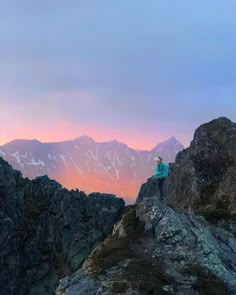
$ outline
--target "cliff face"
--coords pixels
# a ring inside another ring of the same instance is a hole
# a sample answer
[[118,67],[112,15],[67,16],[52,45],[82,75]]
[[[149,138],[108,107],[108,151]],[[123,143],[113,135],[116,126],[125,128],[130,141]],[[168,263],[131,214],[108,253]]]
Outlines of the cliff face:
[[57,290],[57,295],[79,295],[85,294],[96,295],[103,294],[107,295],[114,294],[165,294],[208,295],[212,294],[217,295],[236,294],[236,240],[233,235],[223,229],[210,225],[202,218],[173,209],[159,202],[156,197],[146,198],[130,210],[115,227],[112,234],[98,247],[92,253],[81,269],[72,276],[64,278]]
[[169,198],[171,203],[183,209],[188,209],[197,210],[206,204],[211,204],[216,206],[217,201],[225,200],[230,205],[229,209],[230,213],[234,213],[236,208],[236,147],[236,124],[223,117],[200,126],[195,132],[194,137],[189,148],[178,154],[175,162],[172,166],[172,172],[169,181]]
[[50,180],[47,176],[39,177],[32,181],[22,178],[21,173],[13,169],[0,157],[0,270],[1,294],[18,294],[55,294],[55,289],[61,277],[70,274],[79,268],[85,259],[96,245],[105,238],[112,229],[113,224],[117,222],[124,207],[124,201],[114,196],[96,193],[87,196],[82,192],[63,189],[56,181]]
[[[175,163],[171,165],[171,171],[166,186],[168,201],[174,207],[190,212],[202,215],[211,222],[229,226],[232,232],[236,234],[235,218],[236,210],[236,124],[226,118],[222,117],[202,125],[195,131],[194,137],[189,148],[185,149],[177,155]],[[142,186],[137,200],[138,203],[147,196],[159,195],[158,189],[151,178],[149,181]]]

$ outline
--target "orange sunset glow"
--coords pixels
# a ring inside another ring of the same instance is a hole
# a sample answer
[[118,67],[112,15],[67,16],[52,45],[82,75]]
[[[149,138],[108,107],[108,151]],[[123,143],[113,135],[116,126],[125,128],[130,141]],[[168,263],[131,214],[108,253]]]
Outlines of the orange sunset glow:
[[112,128],[107,127],[101,128],[87,124],[84,127],[82,124],[76,125],[68,121],[59,121],[48,125],[42,121],[38,124],[30,123],[21,121],[19,125],[13,126],[12,124],[8,125],[8,128],[2,128],[0,135],[0,143],[1,145],[11,141],[15,139],[37,139],[43,142],[57,142],[62,141],[71,140],[85,134],[92,137],[95,141],[100,142],[114,140],[120,141],[125,143],[129,146],[135,149],[142,150],[149,150],[153,148],[156,144],[168,138],[167,134],[162,134],[159,132],[155,133],[150,131],[143,132],[139,129],[137,130],[129,128],[125,131],[120,129],[116,127]]

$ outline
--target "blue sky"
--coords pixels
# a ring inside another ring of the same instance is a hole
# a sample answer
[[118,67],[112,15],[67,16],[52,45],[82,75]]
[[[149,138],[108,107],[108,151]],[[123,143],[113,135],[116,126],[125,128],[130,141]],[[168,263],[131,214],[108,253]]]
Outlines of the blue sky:
[[2,119],[0,130],[0,143],[16,138],[38,138],[42,140],[60,140],[78,136],[85,133],[98,140],[115,139],[125,141],[131,146],[139,148],[149,148],[158,142],[174,135],[187,145],[191,139],[195,128],[202,123],[223,115],[236,122],[235,82],[236,78],[236,21],[235,14],[236,2],[231,0],[223,1],[167,1],[132,1],[104,1],[52,1],[0,0],[0,100],[1,104],[0,115]]

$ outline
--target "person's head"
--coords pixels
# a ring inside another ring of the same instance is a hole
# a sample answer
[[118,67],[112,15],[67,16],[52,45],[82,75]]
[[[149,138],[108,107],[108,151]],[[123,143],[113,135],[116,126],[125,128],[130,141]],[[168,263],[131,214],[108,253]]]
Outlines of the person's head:
[[163,159],[159,156],[153,159],[157,162],[157,164],[161,163]]

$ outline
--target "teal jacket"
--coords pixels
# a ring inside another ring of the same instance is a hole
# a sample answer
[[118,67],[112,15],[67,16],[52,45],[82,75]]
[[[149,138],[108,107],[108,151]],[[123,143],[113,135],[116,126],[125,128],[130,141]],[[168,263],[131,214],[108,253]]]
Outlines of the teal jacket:
[[163,163],[157,164],[156,171],[154,175],[155,177],[160,178],[167,177],[169,174],[169,164],[165,163],[161,162]]

